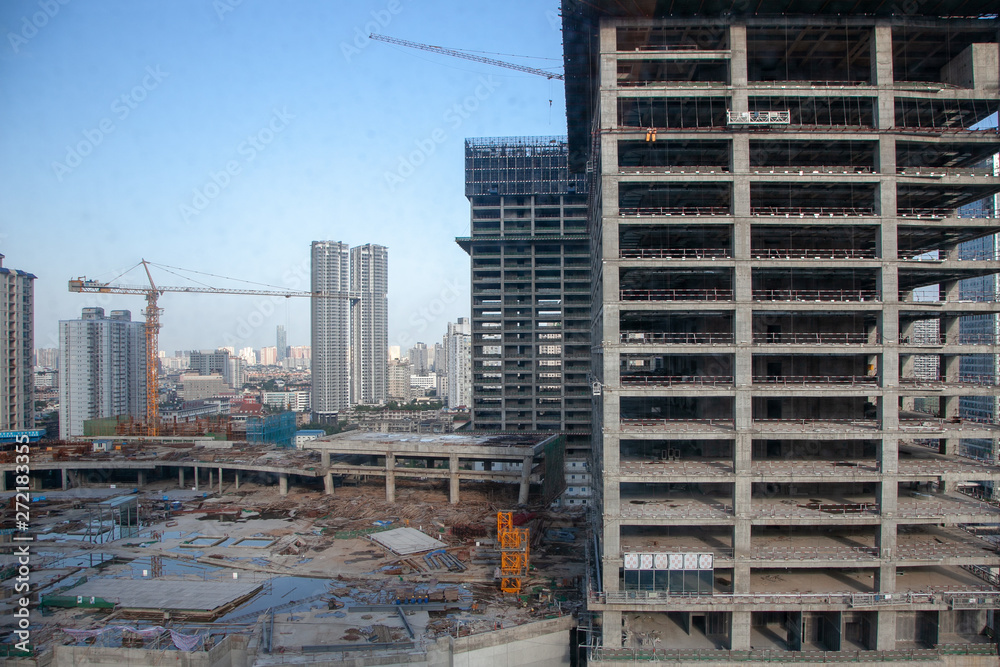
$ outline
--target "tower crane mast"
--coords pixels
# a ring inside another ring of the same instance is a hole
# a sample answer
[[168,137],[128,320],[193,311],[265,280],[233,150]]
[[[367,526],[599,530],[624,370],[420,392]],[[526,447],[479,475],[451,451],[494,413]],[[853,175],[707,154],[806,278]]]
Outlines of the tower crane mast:
[[160,316],[162,309],[158,307],[158,298],[165,293],[195,293],[292,297],[358,299],[358,295],[348,292],[320,292],[277,290],[239,289],[186,286],[156,286],[149,269],[150,263],[143,259],[140,263],[146,272],[149,286],[135,285],[119,285],[88,279],[84,277],[69,280],[68,291],[79,293],[128,294],[145,296],[147,305],[143,312],[145,320],[146,366],[146,412],[143,429],[147,435],[156,436],[159,431],[158,388],[158,334],[161,327]]
[[499,60],[457,50],[443,47],[419,43],[375,33],[370,33],[369,38],[375,40],[397,45],[455,57],[485,64],[493,65],[540,76],[550,79],[564,80],[564,75],[540,69]]

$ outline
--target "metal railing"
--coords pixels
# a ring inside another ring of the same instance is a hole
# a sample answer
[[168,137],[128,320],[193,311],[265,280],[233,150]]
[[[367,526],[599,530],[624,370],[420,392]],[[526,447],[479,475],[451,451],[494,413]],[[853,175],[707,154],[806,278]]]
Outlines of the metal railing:
[[991,249],[977,250],[962,249],[957,248],[946,251],[933,251],[910,257],[900,257],[901,261],[912,262],[930,262],[953,261],[995,261],[1000,259],[1000,254]]
[[642,419],[620,418],[620,426],[622,430],[643,431],[661,431],[665,429],[696,431],[701,428],[719,428],[734,429],[734,419]]
[[929,176],[933,177],[962,176],[982,177],[995,178],[992,169],[974,168],[938,167],[901,167],[897,166],[897,174],[904,176]]
[[797,166],[769,167],[755,166],[750,168],[750,172],[756,174],[795,174],[799,175],[812,174],[873,174],[877,173],[872,167],[868,166],[834,165],[836,166]]
[[810,217],[814,218],[827,217],[871,217],[875,215],[874,207],[807,207],[785,206],[763,206],[761,207],[751,207],[751,215],[766,217],[805,218]]
[[878,421],[874,419],[828,419],[818,418],[810,419],[806,418],[784,419],[760,419],[754,418],[753,423],[754,428],[774,426],[799,426],[816,430],[827,429],[833,429],[856,428],[868,430],[878,430],[880,426]]
[[669,376],[665,375],[653,376],[622,375],[621,380],[622,386],[664,386],[687,385],[718,386],[732,386],[734,382],[734,376]]
[[662,332],[621,332],[621,342],[625,344],[711,344],[720,345],[733,344],[735,340],[734,334],[728,333],[706,333],[686,332],[682,333]]
[[646,504],[640,505],[624,505],[619,513],[622,518],[654,518],[665,519],[669,518],[686,519],[709,519],[730,518],[734,515],[732,505],[717,503],[708,504],[698,503],[685,503],[681,501],[674,501],[667,505]]
[[871,259],[876,257],[876,249],[840,249],[836,248],[820,249],[768,248],[756,248],[751,250],[751,257],[755,259],[825,259],[829,260],[844,259]]
[[943,294],[939,291],[914,290],[909,292],[900,292],[899,297],[900,302],[907,303],[993,303],[995,299],[992,291],[982,291],[962,290],[952,294]]
[[880,337],[875,333],[845,332],[814,332],[804,333],[755,333],[753,343],[762,345],[775,344],[816,345],[827,345],[861,344],[876,345],[880,344]]
[[970,333],[965,333],[952,336],[943,335],[931,336],[916,336],[900,335],[899,339],[899,343],[903,345],[916,346],[968,345],[994,345],[998,343],[995,335],[991,333],[978,334]]
[[619,166],[619,173],[624,175],[633,174],[686,174],[709,175],[719,173],[729,173],[729,167],[724,165],[714,166],[709,165],[697,166],[657,165],[638,165],[636,166]]
[[880,299],[880,293],[876,290],[842,290],[800,289],[770,289],[768,290],[753,290],[752,297],[754,301],[817,301],[840,302],[851,302],[876,301]]
[[659,249],[651,248],[649,249],[620,249],[620,257],[624,259],[683,259],[726,258],[730,256],[729,250],[725,248],[665,248]]
[[623,217],[664,216],[727,216],[731,215],[731,211],[729,207],[702,207],[680,206],[678,207],[621,207],[618,214]]
[[947,385],[986,386],[993,386],[997,384],[997,379],[986,375],[964,375],[960,374],[956,378],[952,379],[938,375],[931,377],[899,377],[900,384],[917,385]]
[[732,301],[734,292],[730,289],[707,288],[709,289],[621,289],[620,298],[625,301]]
[[863,385],[868,386],[877,385],[879,378],[874,376],[858,376],[850,375],[840,376],[836,375],[814,376],[753,376],[752,383],[757,384],[830,384],[851,386],[856,385]]

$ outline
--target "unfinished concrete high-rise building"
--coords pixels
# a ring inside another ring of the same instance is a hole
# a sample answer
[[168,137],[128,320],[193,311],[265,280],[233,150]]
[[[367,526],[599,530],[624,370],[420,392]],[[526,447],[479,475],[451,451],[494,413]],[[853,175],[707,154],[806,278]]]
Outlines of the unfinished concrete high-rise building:
[[586,462],[590,441],[590,251],[586,229],[586,176],[569,171],[566,137],[507,137],[466,139],[466,195],[471,205],[471,236],[457,239],[460,246],[470,254],[472,281],[472,428],[493,431],[560,431],[566,433],[566,504],[586,504],[590,492]]
[[32,363],[34,340],[34,275],[24,271],[3,267],[4,255],[0,254],[0,430],[20,430],[34,428],[34,371]]
[[357,297],[351,308],[351,404],[382,404],[387,399],[388,343],[388,248],[373,243],[351,248],[351,290]]
[[[997,480],[997,423],[960,419],[960,397],[994,394],[998,388],[961,378],[958,361],[965,354],[996,354],[996,338],[962,338],[959,317],[997,312],[997,304],[959,293],[959,281],[1000,271],[996,255],[963,257],[956,246],[998,231],[996,215],[961,218],[957,208],[1000,191],[998,177],[972,168],[1000,149],[997,132],[982,125],[999,108],[996,0],[822,3],[781,0],[751,2],[563,0],[570,168],[591,173],[589,219],[594,287],[592,340],[596,381],[593,440],[598,546],[589,607],[600,618],[602,645],[590,654],[597,661],[657,652],[676,662],[679,648],[705,651],[698,659],[755,660],[749,649],[850,651],[853,660],[879,660],[870,650],[949,649],[958,665],[962,654],[996,654],[987,635],[999,603],[996,546],[981,535],[1000,520],[996,502],[969,497]],[[990,442],[986,461],[958,457],[958,442],[966,437]],[[913,359],[937,354],[940,374],[927,380],[914,374]],[[936,397],[936,414],[914,411],[917,398]],[[915,336],[918,321],[936,321],[937,336]]]
[[[350,375],[349,354],[350,332],[350,304],[347,298],[312,298],[311,303],[311,382],[312,410],[317,420],[335,419],[338,412],[350,406]],[[350,286],[349,248],[347,244],[333,241],[314,241],[311,246],[311,291],[332,294],[349,293]]]

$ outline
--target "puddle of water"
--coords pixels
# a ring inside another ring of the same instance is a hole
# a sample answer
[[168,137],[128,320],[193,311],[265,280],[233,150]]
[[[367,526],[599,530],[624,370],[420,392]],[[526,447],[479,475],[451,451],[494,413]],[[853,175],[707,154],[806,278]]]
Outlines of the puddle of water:
[[[329,580],[303,577],[276,577],[256,597],[233,612],[221,618],[216,622],[224,622],[229,619],[252,613],[263,613],[266,609],[328,592]],[[321,599],[305,603],[297,611],[304,611],[310,609],[325,609],[327,605],[326,601]]]
[[196,537],[187,541],[186,544],[205,547],[213,545],[221,539],[224,539],[219,536],[205,536],[203,537]]
[[233,546],[260,548],[270,546],[275,540],[272,538],[244,538]]
[[54,561],[46,566],[46,568],[87,567],[96,567],[110,563],[114,558],[114,554],[102,553],[86,553],[65,556]]

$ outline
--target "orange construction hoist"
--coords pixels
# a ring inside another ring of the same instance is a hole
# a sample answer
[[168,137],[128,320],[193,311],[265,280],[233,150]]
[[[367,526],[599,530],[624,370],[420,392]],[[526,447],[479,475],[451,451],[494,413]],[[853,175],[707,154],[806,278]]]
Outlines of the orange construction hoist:
[[515,527],[513,523],[513,513],[509,511],[499,511],[497,515],[497,540],[501,556],[501,591],[505,593],[519,594],[522,590],[523,580],[528,574],[529,533],[528,529]]

